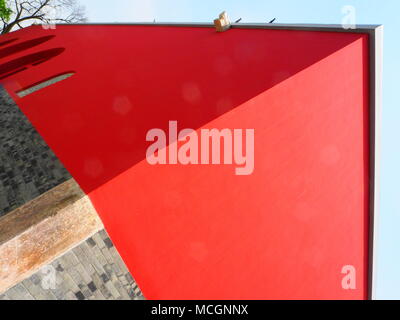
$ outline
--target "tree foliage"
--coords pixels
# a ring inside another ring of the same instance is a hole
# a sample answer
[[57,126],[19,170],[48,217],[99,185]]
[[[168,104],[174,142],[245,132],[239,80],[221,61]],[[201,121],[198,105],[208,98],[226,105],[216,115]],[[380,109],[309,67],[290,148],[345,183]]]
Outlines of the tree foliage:
[[50,24],[63,23],[77,23],[86,21],[84,7],[80,6],[76,0],[0,0],[0,12],[1,24],[0,26],[2,34],[7,33],[15,29],[25,27],[34,23]]
[[0,0],[0,17],[6,21],[8,21],[9,20],[12,13],[12,11],[7,5],[6,0]]

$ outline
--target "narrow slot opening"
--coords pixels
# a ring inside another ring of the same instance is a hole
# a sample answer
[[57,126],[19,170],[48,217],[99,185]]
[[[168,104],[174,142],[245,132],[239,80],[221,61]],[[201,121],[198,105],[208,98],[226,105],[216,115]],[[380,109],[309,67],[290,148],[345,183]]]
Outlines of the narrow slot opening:
[[69,73],[64,73],[51,78],[45,80],[34,84],[28,87],[17,92],[16,91],[17,96],[21,98],[40,90],[59,82],[64,80],[70,77],[76,73],[73,72],[67,72]]

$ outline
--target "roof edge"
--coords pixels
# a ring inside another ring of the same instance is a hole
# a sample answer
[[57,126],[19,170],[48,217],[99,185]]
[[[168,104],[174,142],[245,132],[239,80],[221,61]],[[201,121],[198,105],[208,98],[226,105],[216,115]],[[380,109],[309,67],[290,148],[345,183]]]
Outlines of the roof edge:
[[[373,31],[382,26],[379,24],[362,24],[358,25],[353,29],[345,29],[341,24],[295,24],[263,23],[231,23],[232,28],[247,29],[247,28],[254,29],[274,29],[297,30],[323,31],[346,32],[368,32]],[[214,24],[210,22],[134,22],[130,23],[121,22],[107,23],[99,22],[97,23],[88,23],[66,24],[56,24],[59,26],[80,25],[84,26],[103,25],[108,25],[151,26],[162,26],[185,27],[214,27]]]

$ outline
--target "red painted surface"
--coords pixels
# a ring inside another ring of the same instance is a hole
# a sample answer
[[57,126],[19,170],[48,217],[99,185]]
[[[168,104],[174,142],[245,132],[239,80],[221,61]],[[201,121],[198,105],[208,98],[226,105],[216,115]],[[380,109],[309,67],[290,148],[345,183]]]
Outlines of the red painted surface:
[[[91,199],[99,213],[112,239],[147,298],[154,299],[196,298],[315,299],[364,299],[367,293],[368,227],[368,36],[363,34],[239,29],[217,34],[212,28],[141,26],[58,26],[56,30],[43,30],[39,25],[4,36],[0,42],[0,80],[20,107]],[[234,176],[234,165],[149,165],[145,159],[147,131],[154,128],[168,129],[168,120],[178,120],[178,128],[255,128],[255,170],[251,176]],[[15,92],[56,75],[72,71],[76,73],[73,77],[19,99]],[[357,290],[343,290],[341,269],[344,265],[354,265],[357,271]]]

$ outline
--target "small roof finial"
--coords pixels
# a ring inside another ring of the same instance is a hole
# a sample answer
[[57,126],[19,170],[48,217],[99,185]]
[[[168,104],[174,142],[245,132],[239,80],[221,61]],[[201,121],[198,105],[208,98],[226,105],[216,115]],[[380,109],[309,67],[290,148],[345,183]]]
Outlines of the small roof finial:
[[224,10],[219,16],[219,18],[214,20],[214,24],[217,32],[222,32],[228,30],[231,26],[231,22],[230,24],[229,18],[226,12]]

